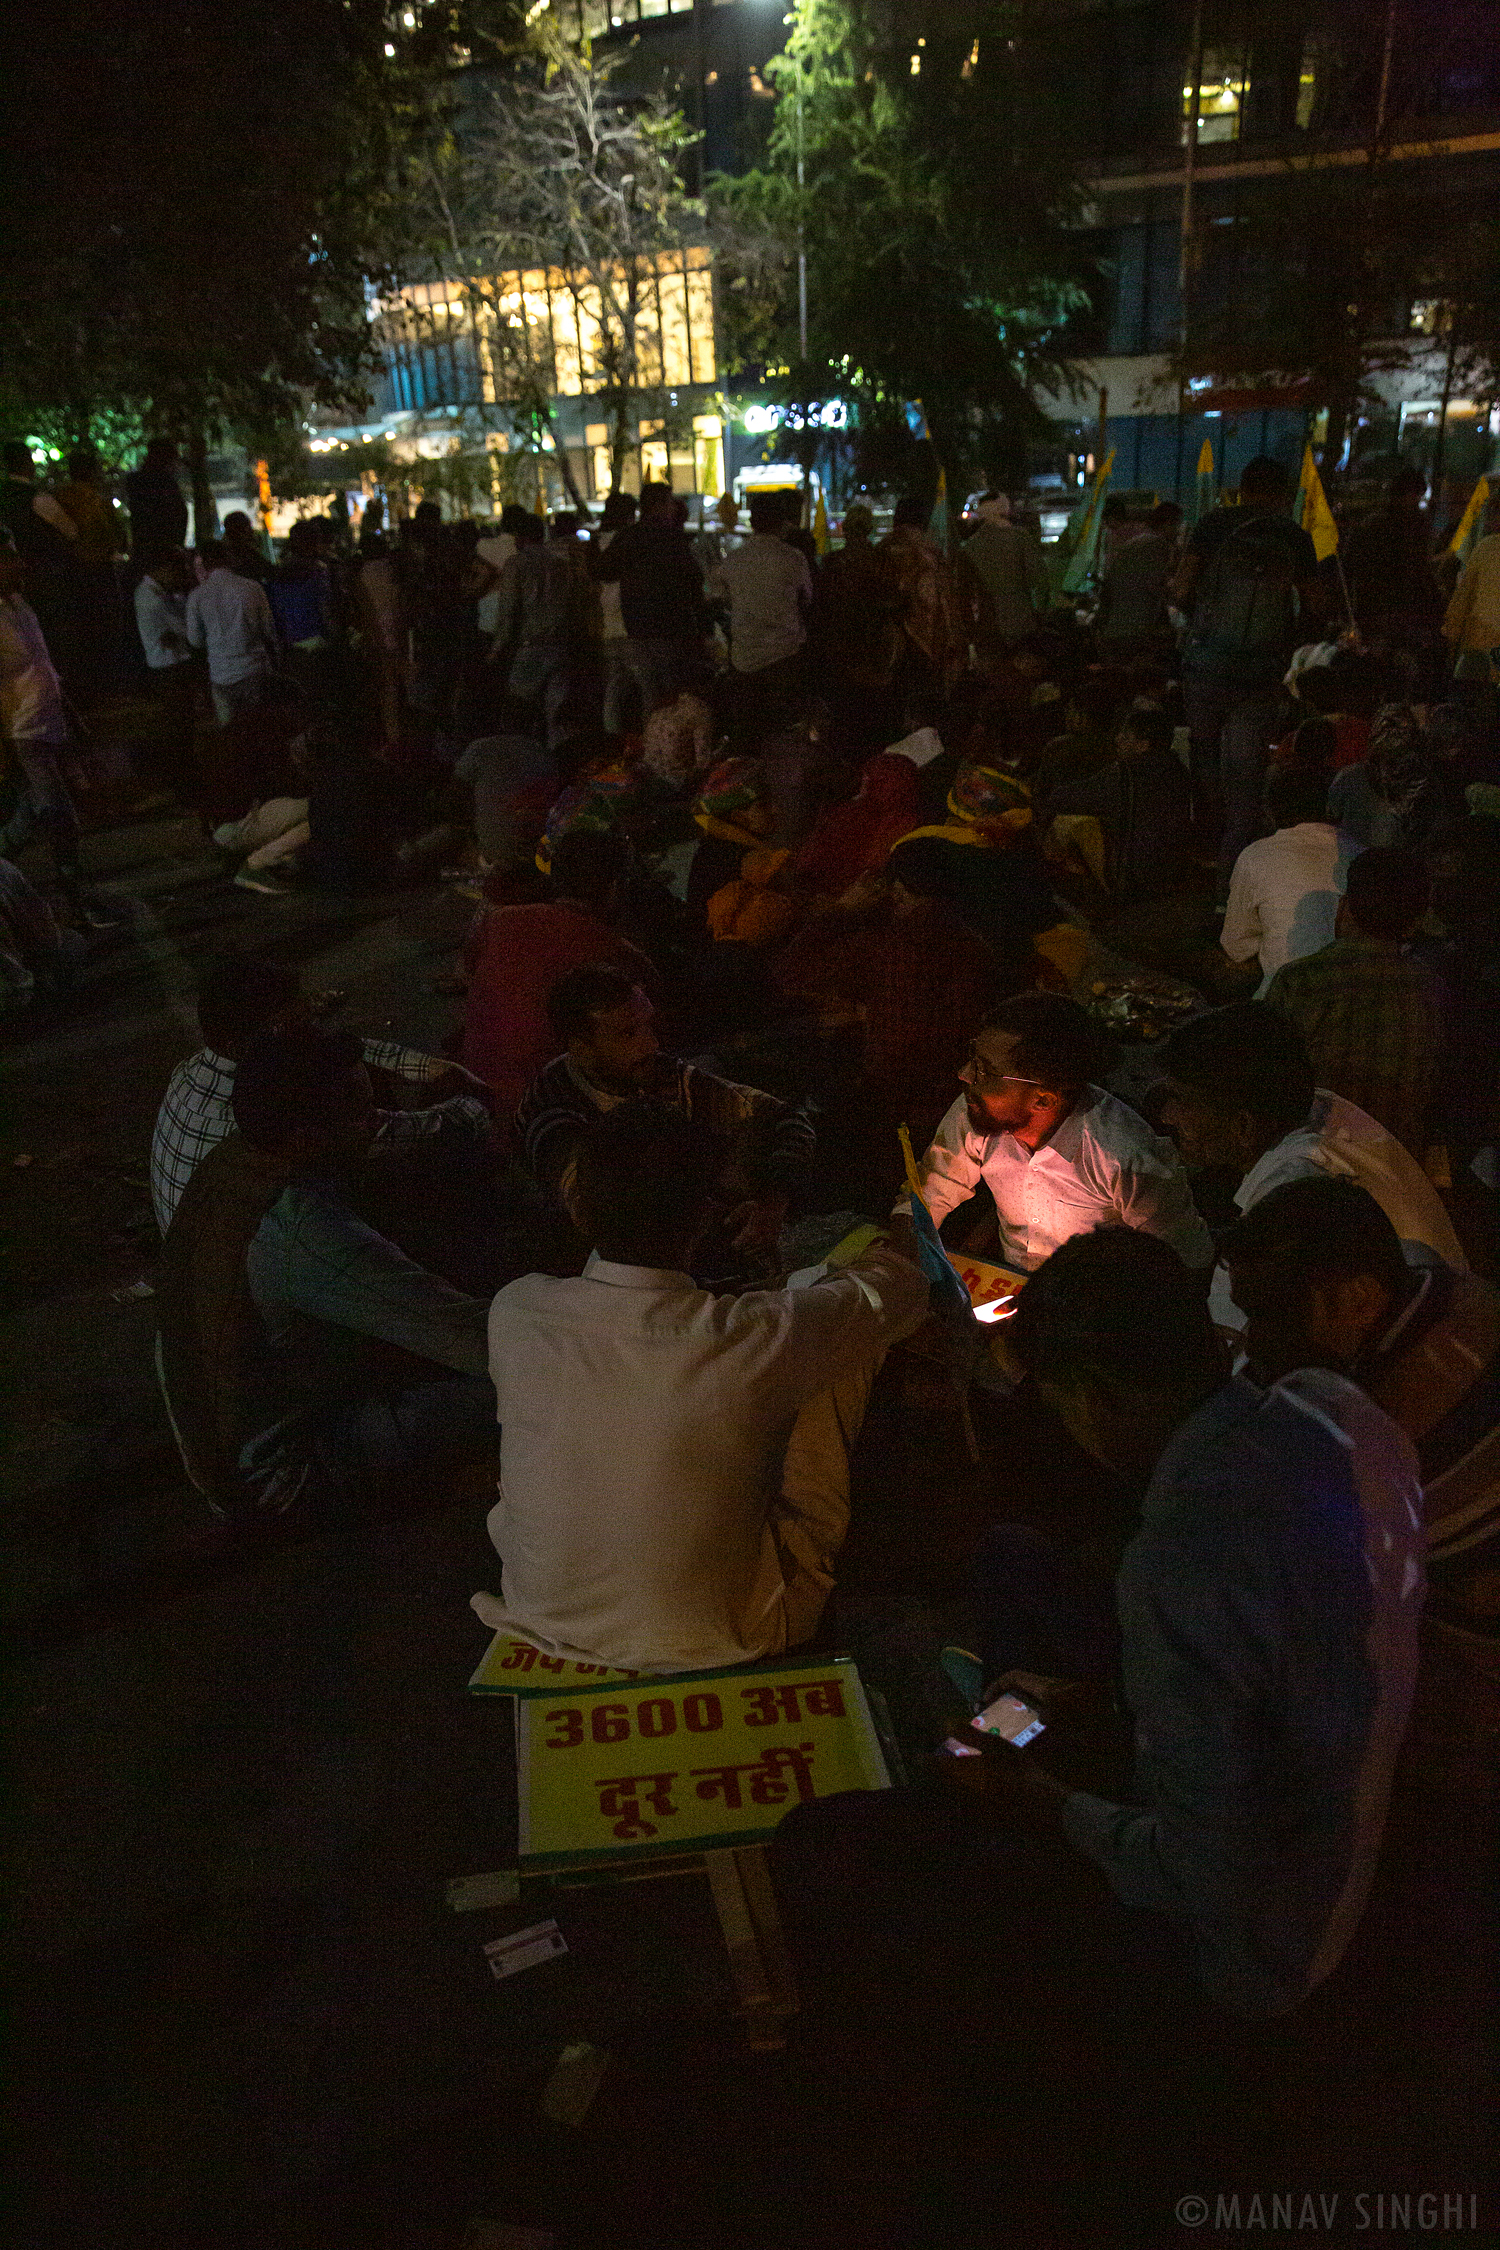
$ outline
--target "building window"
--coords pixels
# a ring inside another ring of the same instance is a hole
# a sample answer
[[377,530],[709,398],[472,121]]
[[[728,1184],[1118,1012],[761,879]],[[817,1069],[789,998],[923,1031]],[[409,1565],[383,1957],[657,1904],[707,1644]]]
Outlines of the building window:
[[[1240,50],[1207,47],[1203,50],[1199,86],[1198,145],[1237,140],[1239,133],[1242,107],[1248,84],[1244,55]],[[1187,142],[1192,109],[1193,89],[1190,82],[1183,85],[1181,142]]]

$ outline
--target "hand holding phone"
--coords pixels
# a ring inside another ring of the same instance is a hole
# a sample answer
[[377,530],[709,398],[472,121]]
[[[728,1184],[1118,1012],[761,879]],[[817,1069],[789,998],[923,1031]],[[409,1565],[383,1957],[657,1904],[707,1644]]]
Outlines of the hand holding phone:
[[973,1728],[980,1733],[999,1736],[1016,1748],[1023,1747],[1044,1732],[1044,1722],[1035,1708],[1010,1693],[1001,1695],[979,1712],[970,1722]]

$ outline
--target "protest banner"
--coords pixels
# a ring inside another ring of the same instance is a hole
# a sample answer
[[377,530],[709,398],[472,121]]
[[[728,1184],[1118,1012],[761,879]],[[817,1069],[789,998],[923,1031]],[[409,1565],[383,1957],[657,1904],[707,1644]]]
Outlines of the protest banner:
[[889,1775],[862,1686],[850,1659],[650,1680],[614,1693],[555,1694],[516,1702],[520,1864],[525,1872],[747,1845],[769,1836],[794,1804],[846,1790],[888,1787]]

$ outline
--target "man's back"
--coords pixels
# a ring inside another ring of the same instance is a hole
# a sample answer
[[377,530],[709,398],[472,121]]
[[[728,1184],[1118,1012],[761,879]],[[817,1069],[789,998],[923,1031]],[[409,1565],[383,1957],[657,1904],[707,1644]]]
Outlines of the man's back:
[[1047,584],[1046,566],[1038,543],[1022,525],[1011,522],[982,522],[960,550],[960,565],[972,570],[988,597],[991,629],[1004,640],[1018,640],[1034,630],[1040,599]]
[[225,567],[219,567],[189,595],[186,607],[186,629],[189,642],[206,650],[211,681],[216,685],[231,685],[269,667],[274,641],[274,626],[267,597],[262,586]]
[[804,1291],[758,1291],[716,1299],[679,1273],[592,1260],[584,1276],[563,1281],[535,1274],[501,1289],[490,1310],[489,1346],[502,1430],[501,1497],[488,1522],[504,1563],[504,1602],[518,1625],[551,1641],[628,1668],[676,1669],[737,1662],[783,1646],[782,1572],[770,1523],[787,1438],[800,1407],[844,1376],[873,1365],[892,1332],[914,1321],[926,1303],[926,1283],[908,1261],[877,1249],[849,1273]]
[[1220,942],[1229,959],[1240,963],[1256,956],[1266,979],[1274,975],[1285,963],[1316,952],[1331,942],[1351,849],[1332,821],[1300,821],[1246,846],[1235,861]]
[[623,528],[600,557],[596,570],[603,582],[619,582],[623,620],[627,634],[634,639],[694,640],[705,630],[703,578],[685,535],[670,524],[639,521]]
[[1281,1008],[1300,1030],[1318,1082],[1376,1119],[1420,1161],[1425,1153],[1429,1105],[1444,1035],[1445,995],[1441,979],[1425,964],[1384,943],[1350,935],[1281,968],[1266,995],[1266,1003]]
[[714,574],[710,591],[727,599],[730,607],[730,635],[735,670],[754,671],[792,655],[803,644],[813,588],[805,557],[777,537],[757,531],[726,556]]
[[1117,1584],[1127,1699],[1137,1725],[1135,1807],[1075,1795],[1064,1814],[1074,1841],[1098,1861],[1126,1902],[1165,1913],[1185,1929],[1201,1982],[1221,2002],[1248,2016],[1282,2013],[1331,1971],[1348,1945],[1368,1893],[1415,1681],[1424,1579],[1420,1487],[1410,1441],[1349,1381],[1321,1370],[1302,1370],[1263,1394],[1241,1378],[1220,1388],[1178,1431],[1159,1462]]

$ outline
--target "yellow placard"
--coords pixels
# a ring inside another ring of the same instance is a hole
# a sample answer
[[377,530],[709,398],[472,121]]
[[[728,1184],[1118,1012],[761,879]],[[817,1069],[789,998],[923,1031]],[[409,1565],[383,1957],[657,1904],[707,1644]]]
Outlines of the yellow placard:
[[955,1251],[950,1253],[951,1260],[970,1297],[971,1303],[977,1312],[1015,1297],[1024,1285],[1026,1277],[992,1262]]
[[771,1833],[795,1804],[842,1791],[889,1787],[888,1773],[855,1665],[846,1659],[766,1670],[723,1672],[638,1684],[616,1694],[554,1695],[516,1705],[521,1863],[532,1870],[751,1843]]
[[520,1697],[553,1696],[565,1691],[596,1689],[614,1683],[631,1683],[642,1676],[636,1672],[617,1670],[604,1664],[584,1662],[548,1654],[503,1629],[497,1632],[468,1683],[471,1692],[504,1694]]

